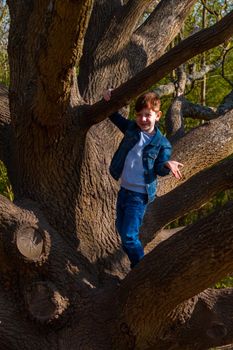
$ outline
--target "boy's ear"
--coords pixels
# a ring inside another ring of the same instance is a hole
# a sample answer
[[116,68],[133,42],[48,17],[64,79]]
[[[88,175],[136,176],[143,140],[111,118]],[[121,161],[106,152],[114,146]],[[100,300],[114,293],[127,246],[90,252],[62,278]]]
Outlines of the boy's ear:
[[163,115],[162,111],[158,111],[157,113],[158,121],[162,116]]

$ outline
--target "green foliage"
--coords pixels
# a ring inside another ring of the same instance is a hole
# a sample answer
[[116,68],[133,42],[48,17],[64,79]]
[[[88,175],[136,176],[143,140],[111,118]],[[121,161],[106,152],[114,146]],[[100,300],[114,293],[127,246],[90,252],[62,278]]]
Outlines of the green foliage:
[[7,86],[9,85],[9,67],[8,62],[7,53],[3,51],[1,51],[0,54],[0,82]]
[[14,197],[11,185],[7,176],[7,171],[5,167],[1,161],[0,164],[0,193],[8,198],[12,201],[13,201]]
[[225,288],[232,288],[233,286],[233,276],[230,275],[228,276],[216,284],[215,287],[216,289]]
[[9,27],[9,20],[10,22],[8,8],[5,1],[0,1],[0,82],[1,82],[5,85],[9,85],[9,68],[7,50],[7,46]]

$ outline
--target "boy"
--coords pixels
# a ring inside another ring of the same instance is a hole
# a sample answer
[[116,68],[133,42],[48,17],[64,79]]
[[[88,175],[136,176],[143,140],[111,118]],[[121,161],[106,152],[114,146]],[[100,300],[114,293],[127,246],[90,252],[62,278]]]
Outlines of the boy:
[[[116,226],[121,238],[123,248],[127,255],[131,263],[131,269],[144,257],[144,251],[142,245],[139,239],[139,230],[146,210],[147,204],[153,201],[156,195],[157,175],[162,176],[167,176],[170,172],[179,180],[182,176],[179,167],[184,165],[176,161],[170,160],[172,148],[168,140],[161,133],[157,126],[162,114],[160,110],[160,101],[157,95],[153,92],[149,92],[139,97],[136,102],[135,107],[135,121],[126,120],[119,112],[114,113],[108,118],[124,133],[124,137],[113,157],[110,167],[110,173],[115,180],[121,179],[121,186],[117,200]],[[106,101],[109,101],[111,96],[111,90],[107,90],[103,96]]]

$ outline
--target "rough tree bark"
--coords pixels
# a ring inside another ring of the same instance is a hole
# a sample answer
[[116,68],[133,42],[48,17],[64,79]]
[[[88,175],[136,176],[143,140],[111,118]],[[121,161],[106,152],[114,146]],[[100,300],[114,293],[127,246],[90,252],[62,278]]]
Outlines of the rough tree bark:
[[[44,1],[8,1],[11,18],[9,41],[9,57],[11,73],[9,92],[10,114],[8,110],[6,89],[1,86],[0,135],[0,157],[6,166],[15,196],[14,204],[0,195],[0,310],[0,347],[11,350],[28,349],[43,350],[104,349],[207,349],[212,346],[227,344],[233,341],[233,325],[231,317],[232,290],[217,291],[207,288],[233,270],[233,229],[232,204],[227,205],[219,211],[177,233],[154,248],[154,235],[169,222],[185,214],[187,210],[197,208],[218,191],[232,186],[232,160],[209,169],[203,170],[230,155],[233,149],[232,116],[232,95],[220,107],[215,119],[183,136],[173,145],[176,158],[185,162],[183,182],[178,183],[169,177],[160,181],[159,193],[161,197],[151,207],[144,226],[144,240],[151,250],[135,269],[129,272],[129,264],[120,246],[114,225],[115,200],[118,186],[109,176],[108,168],[112,155],[122,137],[106,118],[110,112],[122,107],[169,72],[190,58],[227,40],[233,33],[233,11],[214,26],[195,34],[164,54],[167,46],[176,35],[195,2],[194,0],[162,0],[144,23],[138,24],[143,13],[152,1],[127,1],[123,6],[120,0]],[[116,88],[109,103],[100,100],[103,89],[109,86]],[[226,102],[231,106],[226,114],[224,107]],[[207,176],[212,178],[205,186],[203,181]],[[199,196],[194,190],[201,183]],[[176,199],[182,197],[178,206]]]

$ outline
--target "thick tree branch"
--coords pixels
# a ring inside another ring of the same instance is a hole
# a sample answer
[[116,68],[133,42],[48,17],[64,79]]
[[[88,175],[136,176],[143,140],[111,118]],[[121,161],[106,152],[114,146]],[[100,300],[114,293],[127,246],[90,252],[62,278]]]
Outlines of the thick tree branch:
[[[198,127],[193,129],[180,139],[173,145],[173,153],[172,158],[184,163],[184,168],[182,169],[183,177],[183,181],[184,181],[200,171],[220,161],[229,156],[233,153],[233,110],[224,115],[201,125]],[[181,184],[181,181],[178,182],[174,177],[169,176],[159,179],[158,195],[160,196],[170,191]]]
[[150,86],[161,79],[166,74],[192,57],[200,53],[218,45],[229,38],[233,32],[233,11],[232,11],[216,24],[209,28],[201,31],[186,39],[167,53],[154,63],[150,65],[127,82],[123,84],[118,88],[114,90],[112,98],[110,102],[100,101],[86,109],[83,113],[82,117],[80,117],[80,122],[84,127],[88,127],[105,119],[109,114],[127,104],[128,104],[130,100],[144,91]]
[[198,295],[193,306],[193,309],[186,321],[174,332],[170,334],[172,339],[175,340],[175,333],[177,337],[175,343],[177,345],[175,349],[190,349],[195,342],[195,350],[204,350],[232,343],[233,341],[233,324],[232,320],[233,304],[233,288],[227,288],[225,289],[208,289]]
[[[180,102],[182,102],[181,111],[182,109],[182,116],[185,118],[189,118],[210,121],[208,120],[216,119],[218,116],[223,114],[233,109],[233,92],[231,91],[224,99],[221,103],[218,108],[215,108],[193,103],[189,101],[182,96],[179,97]],[[170,83],[166,85],[162,85],[155,89],[154,92],[155,92],[160,96],[168,95],[175,92],[175,85],[172,83]]]
[[[75,64],[79,64],[83,48],[83,42],[92,8],[93,0],[70,1],[63,1],[59,0],[51,1],[47,1],[30,3],[22,1],[22,5],[15,10],[16,4],[9,2],[11,17],[11,25],[9,39],[9,51],[11,75],[11,85],[10,90],[12,94],[16,95],[24,106],[27,102],[27,108],[34,111],[34,119],[39,120],[41,124],[53,125],[58,124],[64,121],[64,116],[71,99],[71,91],[75,83]],[[15,56],[20,57],[20,64],[16,66],[13,59]],[[22,67],[29,67],[26,73],[22,75]],[[14,45],[17,37],[20,45]]]
[[144,50],[146,51],[148,59],[147,64],[151,63],[164,53],[164,51],[169,44],[177,34],[183,24],[184,19],[186,18],[192,7],[196,1],[194,0],[187,0],[183,1],[175,0],[162,0],[144,23],[135,31],[135,35],[136,39],[144,43]]
[[233,187],[233,174],[232,170],[233,166],[233,159],[228,159],[210,168],[203,170],[172,191],[156,199],[152,205],[148,208],[148,212],[145,219],[141,234],[142,241],[146,244],[152,240],[156,235],[156,243],[159,239],[159,231],[166,225],[175,220],[183,216],[187,213],[193,210],[198,209],[207,202],[215,195],[219,192]]
[[[226,289],[208,289],[193,298],[186,301],[175,308],[167,318],[163,329],[160,334],[156,343],[156,349],[163,350],[171,348],[175,350],[186,350],[191,349],[200,350],[204,350],[231,343],[233,338],[233,326],[232,319],[233,303],[232,301],[233,289],[230,288]],[[154,349],[154,347],[148,349]],[[231,349],[227,347],[226,349]]]
[[160,98],[166,96],[172,95],[175,91],[175,86],[173,82],[168,83],[163,85],[160,85],[154,89],[153,90]]
[[[100,85],[105,81],[108,75],[107,68],[110,64],[111,71],[109,72],[111,75],[102,90],[114,82],[116,87],[116,77],[118,73],[114,71],[114,80],[112,77],[112,66],[111,61],[117,61],[121,59],[122,54],[130,40],[133,32],[145,10],[150,4],[152,0],[131,0],[122,6],[118,6],[109,23],[109,16],[103,32],[97,43],[95,39],[95,46],[91,49],[92,55],[90,57],[90,50],[88,53],[89,41],[93,42],[93,39],[89,39],[91,32],[91,36],[95,35],[95,28],[93,28],[93,24],[102,20],[99,15],[93,14],[93,20],[89,29],[87,43],[85,40],[84,56],[81,62],[84,66],[80,73],[79,82],[80,89],[85,98],[92,102],[96,100],[95,95],[97,93],[92,91],[92,96],[87,96],[85,90],[92,90],[91,84],[87,80],[87,76],[91,75],[87,71],[87,69],[93,70],[93,68],[100,77],[97,81],[99,91],[101,91]],[[86,67],[88,61],[90,67]]]
[[222,209],[215,212],[191,226],[186,228],[160,244],[140,262],[136,268],[128,275],[121,285],[118,293],[117,304],[118,323],[116,327],[119,339],[118,346],[126,340],[119,325],[126,324],[135,341],[136,348],[148,348],[148,344],[156,344],[158,334],[165,319],[172,310],[179,304],[199,293],[224,277],[233,270],[233,265],[233,218],[232,216],[233,204],[231,203],[224,206]]
[[129,0],[126,4],[119,9],[113,18],[110,25],[106,30],[106,35],[102,39],[98,47],[96,54],[100,53],[104,50],[112,55],[118,51],[124,46],[125,46],[130,39],[133,32],[143,14],[146,9],[150,4],[153,0]]
[[[87,94],[90,88],[90,78],[93,74],[98,76],[98,70],[96,70],[96,66],[100,63],[96,59],[96,52],[98,45],[101,41],[106,32],[106,28],[109,28],[111,22],[113,18],[121,10],[122,4],[122,0],[114,0],[110,1],[106,0],[95,0],[94,4],[88,27],[84,40],[83,55],[80,61],[78,80],[78,85],[81,93],[84,98],[87,99]],[[94,91],[91,91],[88,101],[93,99]],[[109,57],[105,51],[104,53],[104,57]],[[105,86],[106,89],[107,82]],[[103,77],[100,79],[103,80]]]
[[[60,115],[60,121],[64,118],[63,114],[65,111],[70,100],[70,96],[72,84],[72,78],[76,80],[76,74],[73,78],[73,70],[76,63],[78,65],[81,57],[84,39],[93,4],[93,0],[83,0],[78,2],[69,2],[68,4],[63,1],[58,0],[51,6],[51,15],[49,26],[46,31],[46,42],[44,47],[38,58],[38,68],[40,75],[37,93],[35,99],[37,115],[41,121],[51,124],[55,115],[57,124]],[[37,25],[38,21],[32,16],[31,22],[33,27]],[[38,15],[39,7],[34,11]],[[57,112],[53,110],[56,106]]]

